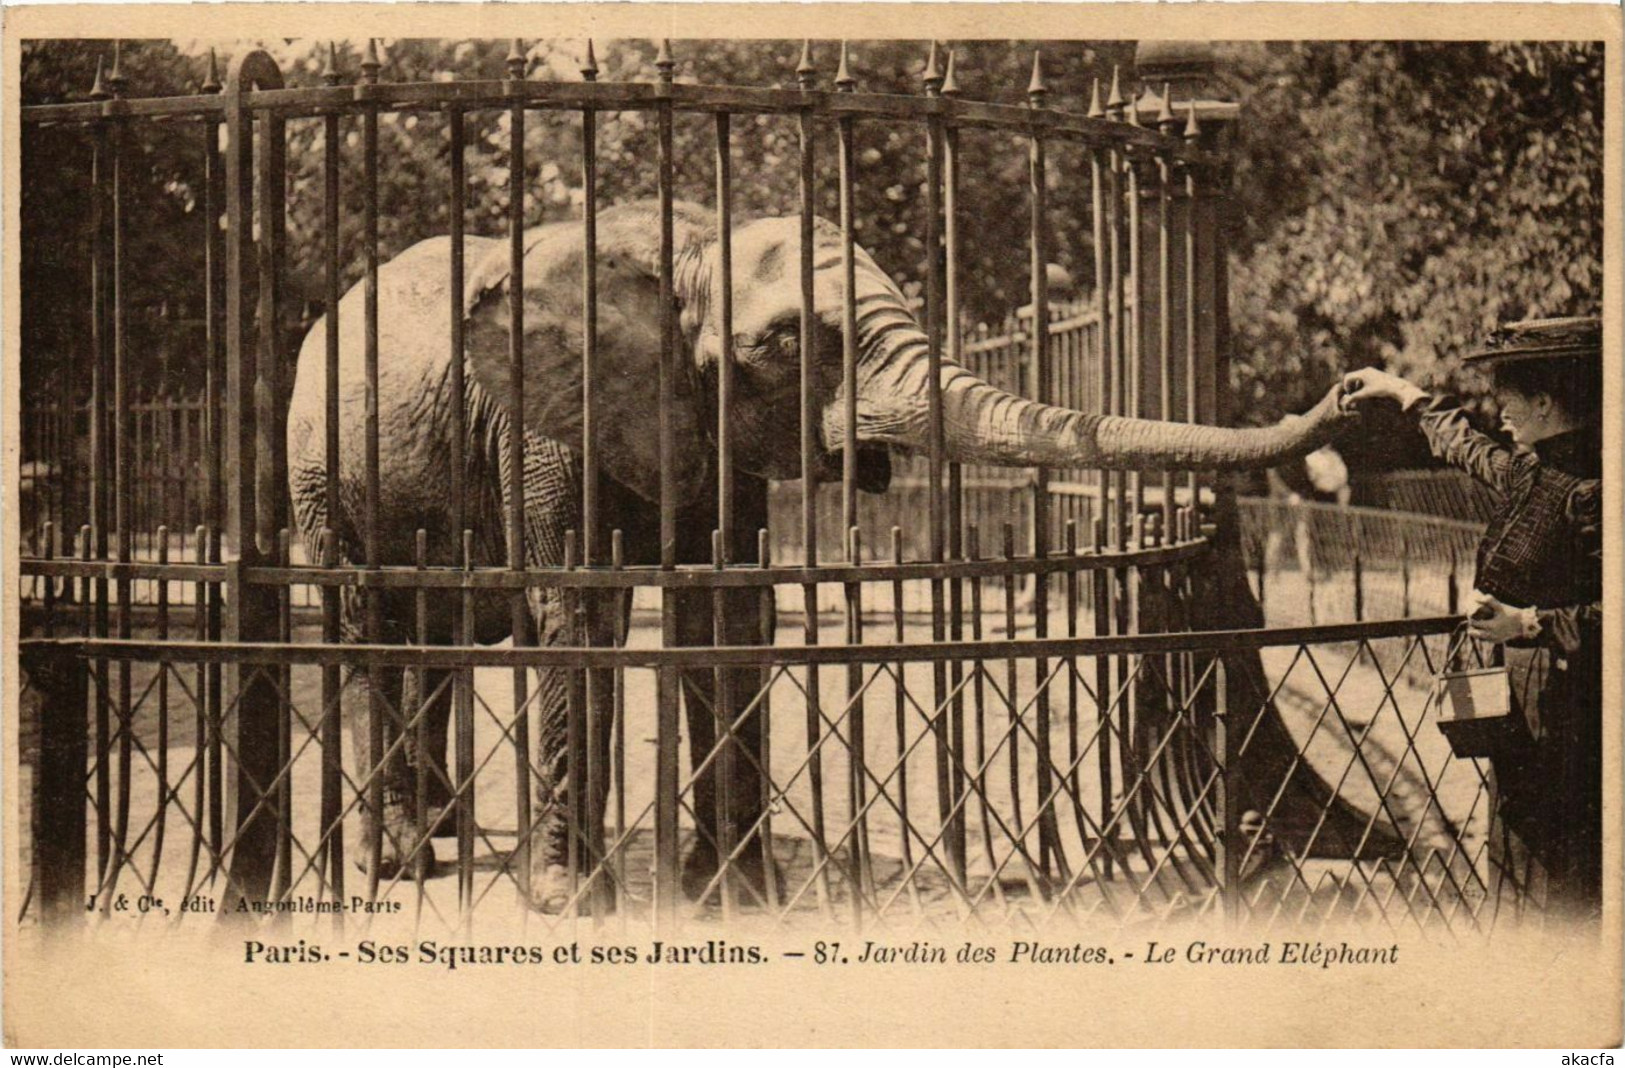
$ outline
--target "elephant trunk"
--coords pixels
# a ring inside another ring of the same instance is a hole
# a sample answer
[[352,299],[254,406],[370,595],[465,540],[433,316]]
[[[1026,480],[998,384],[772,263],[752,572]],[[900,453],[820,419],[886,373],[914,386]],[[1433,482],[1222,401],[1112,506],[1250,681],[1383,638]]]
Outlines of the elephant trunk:
[[[960,366],[944,361],[941,373],[944,436],[947,457],[958,462],[1007,466],[1226,470],[1273,466],[1308,453],[1328,442],[1349,418],[1340,411],[1335,388],[1307,414],[1287,417],[1271,428],[1230,428],[1091,414],[1034,402],[1003,391]],[[924,388],[928,372],[924,335],[902,339],[872,367],[863,392],[873,398],[910,397],[903,412],[882,402],[860,407],[860,435],[915,449],[927,448],[929,431]]]

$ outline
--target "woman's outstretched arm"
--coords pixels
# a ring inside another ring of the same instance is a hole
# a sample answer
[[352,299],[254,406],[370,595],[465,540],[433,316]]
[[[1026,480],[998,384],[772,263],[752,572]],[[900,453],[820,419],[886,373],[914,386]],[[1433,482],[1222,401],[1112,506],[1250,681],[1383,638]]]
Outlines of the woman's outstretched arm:
[[1452,397],[1431,394],[1403,378],[1374,368],[1368,368],[1344,375],[1344,405],[1358,406],[1384,399],[1397,402],[1404,411],[1414,414],[1434,456],[1467,473],[1499,493],[1506,491],[1514,456],[1513,450],[1475,429],[1464,411]]

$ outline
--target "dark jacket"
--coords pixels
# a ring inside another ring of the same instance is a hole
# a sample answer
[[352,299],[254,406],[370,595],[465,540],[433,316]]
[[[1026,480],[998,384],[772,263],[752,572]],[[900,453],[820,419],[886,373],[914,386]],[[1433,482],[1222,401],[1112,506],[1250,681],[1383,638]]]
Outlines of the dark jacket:
[[1527,742],[1509,746],[1493,759],[1497,796],[1491,846],[1499,890],[1550,908],[1590,916],[1601,903],[1602,455],[1599,431],[1590,427],[1549,438],[1531,448],[1506,446],[1473,428],[1462,409],[1447,397],[1430,397],[1412,408],[1435,456],[1463,470],[1495,491],[1500,501],[1478,549],[1475,586],[1512,606],[1536,608],[1540,628],[1534,639],[1508,643],[1503,652],[1530,733]]

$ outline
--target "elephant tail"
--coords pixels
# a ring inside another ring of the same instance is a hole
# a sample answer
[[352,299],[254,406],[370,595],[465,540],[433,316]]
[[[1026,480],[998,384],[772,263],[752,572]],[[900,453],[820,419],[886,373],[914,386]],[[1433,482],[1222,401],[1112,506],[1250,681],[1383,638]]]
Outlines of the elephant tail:
[[[307,563],[317,564],[323,559],[325,534],[331,523],[326,504],[327,481],[325,468],[319,464],[290,462],[289,475],[293,520],[305,551]],[[336,556],[342,558],[347,557],[341,546],[335,546]]]

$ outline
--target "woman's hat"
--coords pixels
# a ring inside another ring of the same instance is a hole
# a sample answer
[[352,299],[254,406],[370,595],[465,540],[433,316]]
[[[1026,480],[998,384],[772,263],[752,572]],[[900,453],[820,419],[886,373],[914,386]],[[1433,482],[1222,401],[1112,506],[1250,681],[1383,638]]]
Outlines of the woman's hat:
[[1508,362],[1558,358],[1600,358],[1602,337],[1601,320],[1597,317],[1568,317],[1526,320],[1504,324],[1491,333],[1482,345],[1464,356],[1462,363],[1482,367]]

